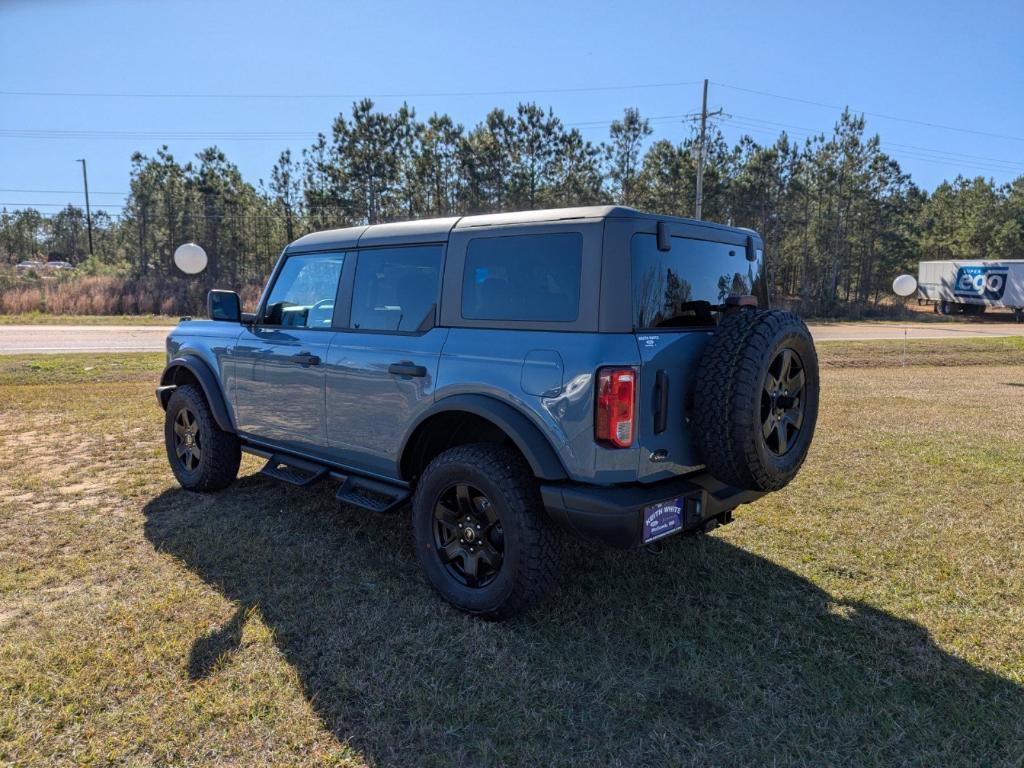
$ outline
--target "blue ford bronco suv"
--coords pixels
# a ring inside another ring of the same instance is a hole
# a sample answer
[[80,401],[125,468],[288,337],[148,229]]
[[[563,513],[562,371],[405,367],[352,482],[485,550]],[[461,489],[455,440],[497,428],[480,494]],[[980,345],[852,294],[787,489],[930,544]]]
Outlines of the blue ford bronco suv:
[[212,290],[208,299],[209,321],[184,320],[167,338],[168,363],[156,394],[166,414],[165,446],[174,475],[188,491],[216,491],[235,480],[242,450],[267,459],[262,474],[299,486],[333,479],[339,501],[377,513],[410,508],[414,545],[428,580],[446,600],[465,611],[495,620],[513,616],[534,603],[556,580],[559,528],[614,547],[639,547],[684,531],[703,530],[731,520],[734,508],[787,485],[804,462],[815,427],[819,393],[818,364],[812,338],[796,315],[768,309],[761,238],[753,231],[612,207],[588,207],[359,226],[307,235],[285,247],[254,314],[242,313],[236,293]]

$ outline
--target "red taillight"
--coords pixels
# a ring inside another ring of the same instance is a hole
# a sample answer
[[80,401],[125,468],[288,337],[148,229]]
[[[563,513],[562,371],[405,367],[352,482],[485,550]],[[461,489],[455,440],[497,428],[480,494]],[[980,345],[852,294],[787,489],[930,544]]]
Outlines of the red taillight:
[[632,444],[634,433],[634,414],[636,371],[632,368],[600,368],[597,374],[597,398],[595,418],[595,436],[597,440],[609,443],[614,447],[625,448]]

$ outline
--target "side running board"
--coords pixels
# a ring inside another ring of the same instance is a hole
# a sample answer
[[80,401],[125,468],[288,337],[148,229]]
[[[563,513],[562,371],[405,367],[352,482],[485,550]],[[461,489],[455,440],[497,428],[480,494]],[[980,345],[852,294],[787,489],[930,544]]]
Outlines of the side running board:
[[326,467],[294,457],[274,454],[269,457],[266,465],[260,470],[260,474],[293,485],[301,487],[309,486],[327,476],[329,471]]
[[409,497],[409,491],[403,488],[367,478],[349,476],[344,478],[342,483],[338,490],[336,497],[339,502],[352,505],[376,512],[385,513],[393,511],[402,505]]
[[286,454],[266,452],[256,447],[243,445],[243,450],[268,459],[266,465],[260,470],[260,474],[298,487],[306,487],[328,477],[341,482],[335,497],[339,502],[376,512],[385,513],[396,510],[409,499],[410,493],[409,489],[380,480],[343,474],[317,463]]

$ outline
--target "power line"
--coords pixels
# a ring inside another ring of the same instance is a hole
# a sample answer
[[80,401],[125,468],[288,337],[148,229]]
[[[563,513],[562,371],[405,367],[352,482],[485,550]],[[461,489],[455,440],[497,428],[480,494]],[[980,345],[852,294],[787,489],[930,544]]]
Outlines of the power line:
[[[1024,167],[1024,162],[978,156],[898,143],[880,139],[880,143],[883,148],[897,148],[899,155],[906,158],[944,165],[969,165],[979,170],[1006,173],[1019,173]],[[744,130],[767,135],[777,135],[775,131],[761,124],[777,126],[787,129],[798,138],[811,138],[822,135],[827,135],[828,131],[814,129],[739,115],[731,115],[733,123]]]
[[[47,207],[66,208],[71,207],[78,208],[78,206],[68,203],[38,203],[16,202],[0,202],[0,207],[27,207],[31,208],[42,207]],[[121,208],[128,207],[124,204],[114,204],[94,203],[92,207],[109,208]]]
[[140,141],[153,140],[207,140],[216,139],[239,140],[266,140],[279,141],[292,139],[307,140],[315,139],[319,135],[315,132],[224,131],[220,132],[198,131],[129,131],[95,130],[31,129],[0,129],[0,138],[59,139],[107,139]]
[[[891,146],[918,150],[968,159],[1004,163],[1018,167],[1024,167],[1024,161],[1016,161],[969,154],[899,143],[881,139],[882,143]],[[818,130],[802,126],[767,120],[750,116],[731,113],[731,117],[743,119],[743,121],[782,127],[806,132],[810,135],[827,134],[828,130]]]
[[[1024,137],[981,131],[974,129],[945,125],[932,122],[857,109],[850,107],[851,111],[878,118],[952,131],[1001,139],[1024,142]],[[844,107],[802,98],[788,96],[714,81],[717,86],[737,91],[743,92],[799,103],[841,111]]]
[[[291,139],[306,140],[315,139],[321,132],[297,131],[137,131],[52,129],[0,129],[0,138],[62,139],[106,139],[144,141],[215,140],[270,140],[279,141]],[[621,118],[563,123],[563,127],[604,127]],[[644,118],[650,122],[661,122],[683,119],[691,116],[686,114],[672,114]]]
[[[78,194],[81,190],[64,190],[42,189],[24,189],[0,188],[0,192],[10,193],[11,192],[17,193],[64,194]],[[127,192],[103,192],[92,190],[91,195],[127,195],[131,193]]]
[[19,91],[15,90],[0,90],[0,96],[45,97],[171,99],[309,99],[392,98],[461,97],[493,96],[527,94],[575,93],[643,89],[675,88],[695,85],[699,81],[677,81],[673,82],[550,88],[531,88],[484,91],[438,91],[395,93],[342,93],[320,94],[268,93],[184,93],[178,92],[156,93],[122,92]]

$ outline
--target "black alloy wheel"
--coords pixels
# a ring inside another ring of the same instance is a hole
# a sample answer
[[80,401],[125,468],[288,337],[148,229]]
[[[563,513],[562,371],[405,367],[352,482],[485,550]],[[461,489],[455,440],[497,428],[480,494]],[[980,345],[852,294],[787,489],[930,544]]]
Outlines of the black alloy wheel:
[[194,413],[185,406],[178,411],[173,424],[174,436],[174,450],[176,458],[187,472],[195,472],[202,459],[201,434],[198,421]]
[[769,450],[779,456],[786,454],[797,441],[804,419],[804,401],[803,392],[806,379],[803,363],[797,352],[789,348],[782,348],[769,366],[762,388],[760,416],[762,428],[762,435]]
[[802,320],[787,311],[749,309],[724,315],[705,348],[697,370],[690,425],[696,446],[709,472],[720,481],[734,487],[760,492],[779,490],[794,478],[806,458],[816,424],[820,388],[817,357],[812,337]]
[[465,612],[492,620],[503,620],[522,614],[543,597],[554,583],[558,567],[558,535],[544,510],[537,479],[525,459],[513,446],[494,443],[478,443],[452,447],[432,459],[418,478],[411,506],[413,535],[418,559],[430,584],[452,605]]
[[469,483],[456,483],[443,490],[434,504],[433,527],[435,550],[445,569],[459,582],[470,588],[482,588],[491,583],[500,572],[504,558],[504,532],[495,507],[482,491]]
[[164,427],[165,447],[171,470],[184,489],[205,492],[218,490],[228,486],[236,478],[241,458],[240,441],[236,434],[220,429],[201,389],[189,384],[180,384],[173,392],[167,402]]

